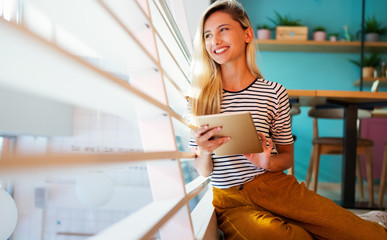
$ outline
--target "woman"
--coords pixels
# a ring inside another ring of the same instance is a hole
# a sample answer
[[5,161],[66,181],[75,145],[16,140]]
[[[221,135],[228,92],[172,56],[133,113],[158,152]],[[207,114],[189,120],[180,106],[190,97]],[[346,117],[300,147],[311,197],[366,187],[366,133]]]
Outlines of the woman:
[[213,187],[213,204],[217,213],[219,228],[224,232],[226,239],[387,239],[386,229],[374,222],[366,221],[337,205],[333,202],[305,188],[304,184],[299,184],[293,176],[286,175],[283,171],[289,168],[293,161],[293,141],[289,113],[289,103],[286,90],[282,85],[263,79],[257,67],[255,59],[254,34],[248,17],[240,4],[232,0],[222,0],[214,3],[206,10],[199,25],[195,40],[195,48],[192,75],[192,92],[190,103],[193,119],[197,116],[202,115],[250,110],[261,139],[264,151],[262,153],[230,156],[215,156],[212,151],[231,139],[227,136],[215,139],[210,138],[220,131],[221,127],[209,129],[208,126],[201,126],[195,131],[191,146],[195,149],[197,156],[194,161],[194,167],[201,176],[210,176]]

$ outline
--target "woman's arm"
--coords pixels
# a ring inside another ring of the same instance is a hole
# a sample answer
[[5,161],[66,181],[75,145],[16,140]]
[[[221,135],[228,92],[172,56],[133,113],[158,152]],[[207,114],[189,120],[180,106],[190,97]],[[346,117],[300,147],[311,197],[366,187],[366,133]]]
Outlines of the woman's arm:
[[261,133],[259,133],[260,137],[262,141],[263,153],[247,154],[244,155],[250,162],[256,166],[267,170],[272,172],[276,172],[283,171],[291,167],[294,160],[293,157],[293,144],[288,144],[284,145],[278,144],[276,146],[278,154],[272,156],[271,151],[273,147],[273,143],[270,138],[268,147],[266,143],[267,142],[266,137]]
[[206,154],[200,153],[202,154],[198,154],[196,158],[194,160],[194,167],[199,174],[200,176],[207,177],[211,174],[213,167],[212,159],[211,156],[211,152],[210,154]]
[[277,155],[272,155],[270,161],[271,165],[270,165],[268,170],[274,172],[283,171],[290,168],[292,165],[294,160],[293,149],[293,144],[289,144],[285,145],[276,144],[276,146],[278,153]]
[[213,139],[211,139],[215,134],[221,131],[221,127],[217,127],[209,129],[208,125],[204,125],[195,130],[194,133],[196,144],[199,146],[196,152],[197,156],[194,161],[194,167],[201,176],[208,177],[211,173],[213,168],[213,164],[211,156],[212,152],[223,144],[229,141],[231,137],[224,137]]

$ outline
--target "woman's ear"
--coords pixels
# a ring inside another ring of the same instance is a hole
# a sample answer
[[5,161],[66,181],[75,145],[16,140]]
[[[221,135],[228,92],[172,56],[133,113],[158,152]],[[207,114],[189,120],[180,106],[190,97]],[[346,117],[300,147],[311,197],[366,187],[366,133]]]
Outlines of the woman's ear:
[[252,41],[254,37],[254,33],[252,28],[250,27],[246,29],[245,32],[245,39],[246,43],[248,43]]

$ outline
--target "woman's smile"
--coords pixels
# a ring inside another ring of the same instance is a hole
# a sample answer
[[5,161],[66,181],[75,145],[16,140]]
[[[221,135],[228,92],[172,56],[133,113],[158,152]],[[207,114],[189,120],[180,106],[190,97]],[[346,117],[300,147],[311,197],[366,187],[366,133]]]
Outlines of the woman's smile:
[[228,47],[220,47],[222,48],[215,49],[214,52],[216,54],[221,54],[228,50],[230,48]]

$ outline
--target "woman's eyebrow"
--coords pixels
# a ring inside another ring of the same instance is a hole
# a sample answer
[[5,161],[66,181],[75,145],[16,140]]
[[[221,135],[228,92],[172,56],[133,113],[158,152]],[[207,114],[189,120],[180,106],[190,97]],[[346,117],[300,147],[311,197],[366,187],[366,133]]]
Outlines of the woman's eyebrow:
[[229,24],[225,23],[227,24],[222,24],[217,27],[217,29],[218,29],[225,26],[231,26],[231,24]]
[[[219,25],[216,29],[217,29],[221,28],[225,26],[229,26],[232,24],[223,24]],[[210,32],[210,30],[206,30],[205,32],[204,30],[204,34],[208,32]]]

